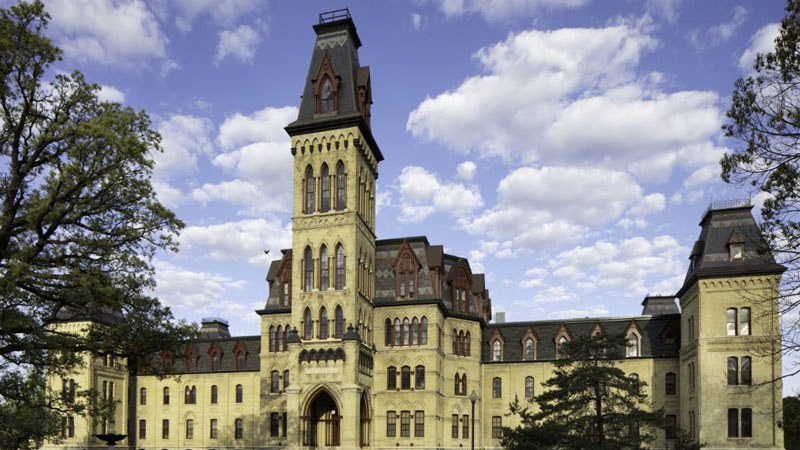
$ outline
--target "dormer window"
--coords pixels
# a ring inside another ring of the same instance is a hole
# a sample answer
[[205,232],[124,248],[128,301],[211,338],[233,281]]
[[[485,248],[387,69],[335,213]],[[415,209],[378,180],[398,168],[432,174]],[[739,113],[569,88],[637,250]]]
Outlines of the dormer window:
[[398,252],[393,263],[396,276],[396,295],[400,298],[414,298],[417,294],[417,273],[420,265],[413,250],[407,242],[404,242]]
[[730,260],[744,260],[744,244],[733,244],[729,246],[730,250]]
[[322,85],[321,94],[321,113],[328,113],[333,111],[334,102],[333,93],[333,87],[330,79],[326,77],[323,81]]

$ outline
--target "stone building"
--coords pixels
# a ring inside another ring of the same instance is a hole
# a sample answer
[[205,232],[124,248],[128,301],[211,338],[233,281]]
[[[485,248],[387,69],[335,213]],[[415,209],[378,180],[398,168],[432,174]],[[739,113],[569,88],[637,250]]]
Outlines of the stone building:
[[[466,258],[446,253],[441,245],[432,245],[424,235],[377,240],[375,232],[375,181],[384,158],[370,128],[371,83],[369,67],[359,64],[360,38],[348,13],[324,16],[314,28],[316,38],[297,120],[286,127],[294,159],[293,244],[268,268],[268,297],[260,310],[261,330],[257,336],[230,336],[224,319],[204,319],[201,339],[189,343],[173,364],[180,376],[159,379],[144,372],[130,376],[123,361],[87,357],[87,367],[68,380],[51,380],[51,389],[94,388],[121,401],[112,424],[79,417],[65,422],[63,448],[83,449],[102,445],[90,435],[111,427],[128,435],[127,445],[133,449],[248,449],[317,447],[362,448],[470,448],[498,448],[501,426],[515,424],[507,415],[510,401],[538,395],[553,371],[562,344],[579,335],[625,332],[630,346],[620,368],[646,382],[653,408],[664,408],[666,428],[651,445],[664,449],[680,427],[711,448],[783,448],[780,383],[770,383],[781,375],[781,361],[768,350],[781,348],[775,292],[783,267],[757,252],[758,230],[749,205],[714,205],[703,215],[683,286],[675,295],[646,297],[641,316],[507,323],[492,319],[491,299],[484,275],[473,272]],[[81,333],[82,321],[65,317],[64,328]]]

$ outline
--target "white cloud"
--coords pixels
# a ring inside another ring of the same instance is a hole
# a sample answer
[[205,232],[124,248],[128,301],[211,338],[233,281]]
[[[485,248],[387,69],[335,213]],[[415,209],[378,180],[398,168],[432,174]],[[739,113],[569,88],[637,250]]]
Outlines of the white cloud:
[[588,164],[633,172],[638,176],[659,181],[666,181],[677,164],[686,165],[679,156],[684,149],[710,143],[718,135],[722,121],[718,95],[710,91],[662,92],[656,75],[636,73],[640,58],[658,46],[657,41],[646,33],[647,22],[637,24],[624,23],[603,28],[563,29],[551,31],[530,30],[512,34],[504,41],[478,51],[474,56],[484,72],[470,77],[456,88],[424,100],[408,117],[407,128],[417,138],[441,143],[460,153],[474,153],[482,157],[495,156],[527,162],[546,161],[550,164]]
[[716,179],[719,179],[721,169],[719,164],[710,164],[699,168],[690,175],[684,182],[684,186],[687,188],[691,188],[708,183]]
[[759,29],[750,39],[749,46],[741,55],[738,62],[738,67],[743,71],[747,72],[751,71],[757,54],[764,54],[774,51],[775,45],[775,39],[779,36],[780,28],[780,23],[770,23]]
[[157,284],[153,294],[163,303],[170,307],[187,310],[198,311],[219,310],[221,300],[229,292],[246,288],[247,282],[243,280],[236,280],[222,274],[210,272],[195,272],[164,261],[157,260],[154,265],[156,270],[155,277]]
[[469,181],[473,178],[476,172],[477,166],[474,162],[470,161],[464,161],[457,166],[457,174],[459,178]]
[[213,144],[210,138],[212,127],[210,119],[188,115],[174,115],[159,124],[158,131],[162,137],[161,145],[164,151],[153,155],[155,162],[154,177],[164,180],[174,173],[194,171],[197,167],[197,154],[203,154],[210,155],[213,150]]
[[410,13],[410,18],[412,26],[415,30],[419,30],[421,26],[422,18],[422,16],[418,13]]
[[186,32],[191,30],[193,22],[197,16],[208,15],[218,24],[222,26],[230,26],[240,17],[248,13],[256,12],[260,6],[264,2],[260,0],[172,0],[170,4],[178,10],[175,16],[175,24],[181,31]]
[[437,0],[440,10],[448,17],[477,14],[481,15],[486,20],[491,22],[525,16],[533,16],[543,9],[573,9],[585,5],[590,0]]
[[125,94],[121,91],[113,86],[105,85],[101,85],[98,93],[98,97],[100,101],[123,103],[125,102]]
[[525,288],[530,288],[542,286],[544,282],[544,278],[548,276],[549,272],[545,268],[539,267],[535,267],[526,271],[525,274],[526,279],[522,280],[519,284],[520,287]]
[[89,62],[122,66],[128,68],[135,67],[152,59],[162,59],[166,57],[166,48],[168,40],[162,31],[156,18],[143,1],[137,0],[120,1],[104,0],[48,0],[45,7],[52,17],[51,28],[55,33],[58,45],[63,49],[67,57]]
[[376,210],[374,214],[379,215],[382,209],[388,206],[392,206],[392,199],[390,191],[382,191],[378,189],[376,196],[375,205]]
[[610,311],[603,305],[597,305],[589,308],[579,309],[571,309],[552,311],[548,313],[548,318],[553,319],[567,319],[579,317],[596,317],[608,315]]
[[196,248],[202,248],[207,255],[216,260],[244,260],[254,265],[266,265],[270,258],[264,254],[264,250],[270,250],[271,255],[277,255],[280,249],[291,247],[291,224],[283,225],[276,219],[249,219],[204,226],[189,226],[181,232],[180,240],[182,249],[190,251]]
[[666,197],[660,193],[652,193],[644,197],[628,211],[632,216],[639,216],[639,217],[662,211],[665,207]]
[[460,183],[452,183],[440,182],[434,174],[418,166],[408,166],[403,168],[398,179],[398,188],[400,195],[401,214],[399,220],[406,222],[419,222],[423,220],[429,215],[437,211],[460,217],[468,214],[483,205],[483,201],[477,187],[468,187]]
[[702,31],[698,27],[689,32],[687,38],[694,48],[700,50],[710,49],[730,40],[735,34],[737,29],[744,23],[747,17],[748,13],[747,9],[741,6],[735,6],[733,9],[733,16],[730,21],[713,26]]
[[646,11],[652,14],[662,16],[670,23],[674,23],[677,19],[679,15],[679,10],[682,0],[646,0],[645,7]]
[[247,25],[242,25],[232,30],[224,30],[219,33],[219,42],[217,48],[217,52],[214,58],[214,64],[217,65],[229,55],[234,57],[241,62],[248,63],[252,63],[257,47],[260,42],[260,35],[256,30]]

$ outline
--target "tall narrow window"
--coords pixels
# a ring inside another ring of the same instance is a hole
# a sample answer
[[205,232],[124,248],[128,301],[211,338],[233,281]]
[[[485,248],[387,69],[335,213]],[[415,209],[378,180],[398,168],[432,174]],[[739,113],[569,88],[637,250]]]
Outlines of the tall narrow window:
[[325,291],[329,288],[330,283],[329,268],[330,261],[329,260],[327,248],[325,245],[321,246],[319,259],[320,271],[320,290]]
[[313,171],[310,165],[306,170],[305,187],[305,193],[306,197],[305,202],[305,214],[311,214],[314,212],[315,194],[315,181]]
[[492,439],[502,439],[502,416],[492,416]]
[[493,398],[502,398],[502,381],[500,377],[495,377],[494,379],[493,377],[492,388],[492,394]]
[[235,429],[234,438],[238,440],[243,439],[243,419],[239,418],[235,419]]
[[211,403],[213,404],[217,404],[218,402],[218,389],[217,385],[212,385],[211,388]]
[[400,346],[401,344],[401,323],[399,319],[400,318],[395,318],[394,323],[394,345],[396,346]]
[[335,289],[340,290],[344,288],[345,282],[345,257],[343,248],[340,243],[336,248],[336,252],[335,256],[336,262],[336,270]]
[[242,403],[243,401],[243,387],[240,383],[235,386],[235,402],[238,403]]
[[424,411],[420,410],[416,410],[414,416],[415,426],[414,437],[424,437]]
[[275,351],[282,351],[284,350],[283,346],[284,342],[283,336],[284,338],[284,333],[282,328],[283,327],[279,325],[277,329],[276,338],[277,342]]
[[304,339],[308,340],[313,339],[313,321],[312,314],[309,307],[307,307],[304,314]]
[[312,289],[313,284],[314,268],[314,263],[313,258],[312,251],[310,247],[306,247],[304,254],[304,290],[309,293]]
[[386,426],[386,437],[396,437],[396,411],[387,411]]
[[330,78],[326,75],[322,83],[320,95],[321,103],[321,113],[328,113],[334,111],[334,96],[333,87]]
[[385,332],[385,344],[387,347],[392,345],[392,325],[391,321],[389,318],[385,319],[385,326],[384,324]]
[[289,386],[290,382],[290,374],[289,370],[284,370],[283,375],[283,390],[285,391],[288,386]]
[[737,308],[727,308],[727,336],[733,336],[737,335]]
[[465,336],[465,355],[470,357],[471,353],[471,335],[469,331],[468,331]]
[[400,437],[410,437],[410,411],[401,411],[401,418]]
[[273,352],[277,351],[277,348],[276,343],[277,345],[275,330],[274,326],[270,326],[269,331],[269,352]]
[[408,275],[404,272],[399,273],[399,296],[401,297],[405,297],[406,295],[406,275]]
[[670,372],[666,374],[666,395],[676,395],[676,376],[674,372]]
[[163,390],[163,404],[166,405],[170,404],[170,394],[169,387],[164,387]]
[[147,389],[143,387],[141,388],[140,389],[140,405],[146,405],[147,395]]
[[280,429],[279,418],[280,418],[279,413],[273,411],[270,415],[270,423],[269,427],[270,431],[270,437],[279,437],[279,427]]
[[419,322],[417,318],[418,317],[414,317],[411,324],[411,345],[418,345],[419,343]]
[[534,395],[534,378],[531,376],[529,376],[525,378],[525,398],[528,399],[532,399]]
[[742,408],[741,413],[741,437],[746,438],[752,437],[752,408]]
[[220,357],[219,352],[214,352],[211,356],[211,369],[212,371],[216,371],[220,370]]
[[751,310],[748,306],[740,309],[740,315],[739,319],[740,323],[739,330],[739,335],[751,335],[751,330],[750,322],[751,320],[750,315]]
[[454,395],[460,395],[461,389],[460,387],[461,379],[458,373],[456,373],[454,377]]
[[144,419],[140,419],[139,422],[139,439],[143,439],[142,440],[146,439],[146,422]]
[[560,336],[562,337],[558,338],[556,351],[557,349],[557,359],[565,359],[566,357],[566,350],[565,346],[567,342],[567,338],[564,336]]
[[395,390],[396,388],[396,378],[397,380],[396,368],[393,366],[391,366],[387,368],[387,390]]
[[534,352],[534,342],[532,338],[527,338],[525,342],[525,360],[531,361],[535,359]]
[[321,171],[321,191],[322,197],[321,202],[321,206],[320,210],[324,213],[330,211],[330,181],[328,168],[327,164],[323,164]]
[[461,395],[466,397],[467,393],[467,374],[463,373],[461,377],[461,384],[460,382],[461,388]]
[[408,319],[409,318],[404,318],[403,323],[403,345],[408,346],[410,342],[410,323]]
[[462,438],[466,439],[469,438],[469,415],[465,414],[462,417]]
[[666,439],[677,439],[677,416],[675,415],[669,414],[665,416],[665,435]]
[[163,420],[162,421],[162,439],[169,439],[169,420],[165,419]]
[[344,210],[346,206],[346,177],[343,163],[339,162],[336,169],[337,174],[336,177],[337,184],[336,187],[337,191],[336,198],[336,209],[340,211]]
[[499,339],[495,339],[493,343],[492,356],[492,360],[495,361],[501,361],[502,359],[502,353],[501,344]]
[[738,385],[738,357],[727,357],[727,385]]
[[245,368],[245,352],[243,351],[239,351],[236,356],[236,366],[237,370],[244,370]]
[[417,365],[415,369],[415,390],[421,390],[425,389],[425,367],[421,365]]
[[319,339],[328,339],[328,325],[327,311],[325,307],[323,306],[320,311],[319,324]]
[[401,390],[409,390],[411,387],[411,370],[409,366],[403,366],[401,369]]
[[639,341],[638,336],[634,333],[630,333],[627,338],[627,357],[639,357]]
[[209,435],[210,439],[217,439],[218,434],[217,427],[217,419],[210,419],[210,425],[209,429],[210,431]]
[[344,324],[343,311],[341,307],[337,305],[335,312],[335,324],[334,337],[340,339],[343,337],[344,331]]
[[193,419],[187,419],[186,422],[185,433],[186,439],[193,439],[194,433]]
[[426,317],[423,317],[421,321],[421,345],[427,345],[427,333],[428,321]]
[[278,371],[277,370],[273,370],[270,374],[270,392],[273,393],[280,393],[280,376]]
[[745,385],[751,385],[752,381],[752,370],[751,365],[752,367],[751,357],[747,356],[743,356],[741,359],[740,384]]
[[451,438],[456,439],[459,437],[458,431],[459,429],[459,415],[457,414],[453,414],[452,416],[451,429]]
[[728,408],[728,438],[734,438],[739,437],[739,432],[738,425],[739,419],[738,408]]

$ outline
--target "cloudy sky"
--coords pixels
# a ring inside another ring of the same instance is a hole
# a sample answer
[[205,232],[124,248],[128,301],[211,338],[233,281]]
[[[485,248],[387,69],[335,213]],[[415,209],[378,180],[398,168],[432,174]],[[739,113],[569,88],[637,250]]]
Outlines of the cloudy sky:
[[673,293],[680,287],[701,214],[712,199],[740,198],[751,193],[720,182],[718,161],[723,153],[739,144],[726,140],[721,132],[734,80],[749,73],[755,53],[770,50],[784,8],[782,1],[620,0],[452,0],[309,2],[241,0],[47,0],[51,35],[66,55],[57,70],[80,70],[103,87],[102,96],[148,111],[163,140],[153,179],[162,200],[186,222],[178,255],[158,255],[158,295],[181,317],[194,321],[207,314],[228,318],[235,334],[258,334],[258,316],[252,312],[266,302],[266,248],[274,255],[291,244],[290,195],[292,159],[284,126],[295,118],[314,40],[313,26],[319,12],[349,6],[362,41],[361,63],[371,67],[373,94],[373,132],[386,158],[380,167],[377,232],[380,239],[423,234],[452,253],[469,257],[473,271],[485,271],[494,307],[505,309],[509,320],[639,314],[645,293]]

